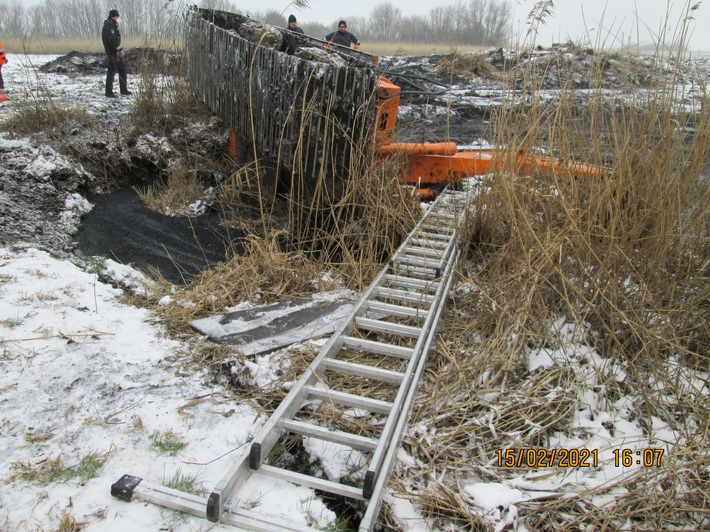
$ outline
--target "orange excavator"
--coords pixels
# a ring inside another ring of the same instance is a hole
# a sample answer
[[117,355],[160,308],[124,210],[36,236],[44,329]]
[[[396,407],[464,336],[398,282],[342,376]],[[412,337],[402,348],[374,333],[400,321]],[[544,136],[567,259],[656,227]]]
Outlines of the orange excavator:
[[[403,154],[407,165],[399,177],[400,181],[416,188],[420,199],[433,198],[447,183],[513,166],[520,172],[558,172],[572,176],[598,177],[609,172],[603,167],[562,161],[511,148],[461,149],[453,142],[433,143],[395,143],[395,130],[401,96],[407,92],[386,77],[387,71],[379,68],[379,57],[287,30],[278,30],[279,39],[268,45],[263,35],[274,36],[257,23],[241,15],[213,10],[197,10],[197,16],[191,18],[188,45],[187,78],[192,87],[224,122],[230,125],[229,154],[238,161],[238,147],[255,146],[259,155],[279,162],[275,165],[288,172],[295,167],[314,179],[321,171],[334,180],[348,176],[350,158],[354,152],[352,132],[368,130],[370,124],[374,124],[374,157],[383,160],[396,154]],[[419,77],[389,72],[389,76],[406,79]],[[209,61],[204,60],[204,50],[211,52]]]
[[574,177],[600,177],[609,173],[608,168],[580,163],[566,162],[548,157],[530,154],[520,149],[512,160],[508,149],[485,149],[459,150],[455,142],[427,143],[397,143],[393,142],[395,128],[402,89],[385,77],[380,77],[378,81],[378,96],[375,139],[377,157],[382,160],[395,154],[405,154],[406,167],[399,180],[415,187],[418,195],[422,199],[433,199],[444,184],[453,183],[464,178],[484,174],[509,165],[513,159],[518,170],[525,174],[535,171],[546,172],[561,172]]

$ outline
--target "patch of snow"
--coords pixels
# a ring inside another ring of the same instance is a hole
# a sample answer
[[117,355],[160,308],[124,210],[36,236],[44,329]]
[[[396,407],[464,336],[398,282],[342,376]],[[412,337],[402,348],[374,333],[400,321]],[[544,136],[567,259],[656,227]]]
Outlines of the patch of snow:
[[515,504],[524,501],[529,498],[520,490],[498,483],[490,482],[481,482],[467,485],[463,487],[462,493],[468,496],[474,504],[483,510],[483,515],[490,521],[495,524],[495,530],[502,530],[516,523],[518,515],[518,511]]
[[102,273],[107,277],[117,282],[120,286],[125,288],[136,294],[143,295],[147,294],[147,288],[155,282],[141,272],[136,270],[130,266],[119,263],[111,259],[106,259],[103,264]]
[[78,193],[74,193],[65,198],[64,210],[60,214],[60,221],[68,234],[72,234],[76,233],[80,225],[81,220],[81,216],[91,211],[93,207],[91,203]]
[[309,454],[314,459],[320,460],[320,466],[328,479],[335,482],[339,482],[345,477],[351,476],[359,471],[367,463],[362,453],[355,451],[351,448],[340,444],[325,441],[318,439],[306,437],[303,440],[304,447]]
[[431,530],[418,508],[411,500],[393,496],[386,496],[385,499],[389,505],[393,516],[399,528],[403,532],[414,532],[426,530]]

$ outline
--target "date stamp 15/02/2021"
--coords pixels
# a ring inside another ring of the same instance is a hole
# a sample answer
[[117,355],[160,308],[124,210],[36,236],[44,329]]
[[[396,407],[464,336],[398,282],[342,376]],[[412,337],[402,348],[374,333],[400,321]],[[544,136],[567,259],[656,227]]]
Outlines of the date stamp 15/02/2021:
[[[497,467],[514,468],[534,468],[557,467],[581,468],[598,467],[599,463],[599,449],[570,449],[511,448],[495,450]],[[653,448],[644,449],[614,449],[612,453],[615,467],[630,467],[634,466],[653,467],[661,467],[665,449]]]

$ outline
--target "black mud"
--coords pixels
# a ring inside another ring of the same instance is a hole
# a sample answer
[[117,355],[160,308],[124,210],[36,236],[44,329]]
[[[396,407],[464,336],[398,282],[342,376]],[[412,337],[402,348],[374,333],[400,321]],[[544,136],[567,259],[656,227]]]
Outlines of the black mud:
[[95,196],[89,199],[95,206],[83,219],[81,227],[76,236],[76,243],[83,254],[107,257],[124,264],[128,264],[148,274],[156,272],[175,284],[181,284],[207,267],[223,262],[232,251],[240,254],[243,250],[241,242],[244,235],[233,230],[229,232],[221,226],[219,213],[211,213],[196,217],[174,217],[162,215],[148,209],[134,190],[126,189],[117,192]]

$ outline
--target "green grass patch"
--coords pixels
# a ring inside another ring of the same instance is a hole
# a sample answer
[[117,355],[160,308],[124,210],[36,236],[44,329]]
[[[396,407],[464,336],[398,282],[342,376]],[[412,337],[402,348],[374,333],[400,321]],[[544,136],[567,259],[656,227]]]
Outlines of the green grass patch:
[[205,493],[205,490],[201,481],[199,481],[197,475],[184,474],[179,468],[167,481],[164,481],[164,485],[169,488],[174,489],[179,491],[196,495],[201,495]]
[[188,445],[181,439],[179,435],[171,431],[161,432],[156,431],[149,436],[151,442],[151,446],[160,454],[171,456],[174,456]]
[[60,456],[49,458],[37,464],[33,464],[22,462],[13,462],[10,467],[16,472],[9,480],[14,480],[18,479],[45,486],[55,482],[67,482],[75,479],[85,481],[95,477],[105,464],[108,457],[108,453],[101,455],[97,451],[93,451],[81,459],[78,464],[71,466],[65,465]]
[[7,318],[9,319],[0,320],[0,326],[10,329],[20,326],[22,324],[22,320],[21,320],[17,318]]

